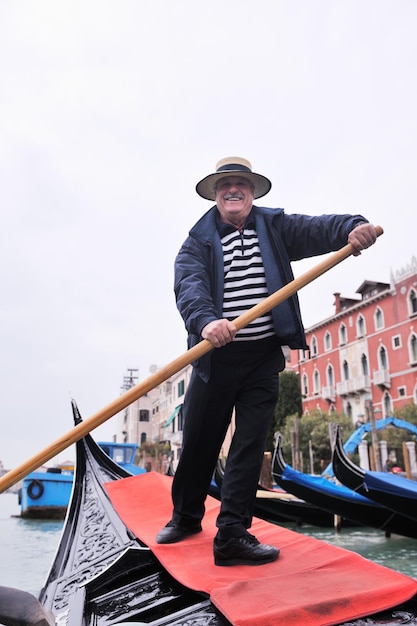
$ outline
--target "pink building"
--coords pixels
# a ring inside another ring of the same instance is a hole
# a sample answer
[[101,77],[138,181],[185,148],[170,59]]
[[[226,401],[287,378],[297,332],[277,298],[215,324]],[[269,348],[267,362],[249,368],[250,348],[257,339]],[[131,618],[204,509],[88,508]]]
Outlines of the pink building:
[[287,364],[299,374],[304,414],[314,409],[343,412],[355,422],[364,420],[366,401],[372,401],[376,419],[390,415],[393,411],[410,402],[417,404],[417,258],[413,257],[410,264],[393,274],[389,284],[365,280],[357,289],[358,299],[345,298],[339,293],[335,293],[335,314],[305,330],[310,351],[298,353],[298,363]]

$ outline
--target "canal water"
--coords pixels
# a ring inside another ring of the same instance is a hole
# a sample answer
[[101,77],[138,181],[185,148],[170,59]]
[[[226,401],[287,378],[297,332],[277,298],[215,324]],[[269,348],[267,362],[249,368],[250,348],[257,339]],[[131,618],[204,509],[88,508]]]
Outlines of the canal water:
[[58,545],[63,524],[63,521],[48,521],[26,520],[19,518],[20,508],[18,504],[18,498],[16,494],[5,493],[0,495],[0,585],[18,588],[31,593],[37,596],[44,583],[55,554]]
[[[20,520],[17,494],[0,494],[0,585],[19,588],[37,596],[45,581],[58,545],[63,524],[61,521]],[[363,528],[347,528],[338,533],[333,529],[285,524],[290,529],[358,553],[370,560],[410,576],[417,579],[417,539],[410,539],[396,535],[386,539],[383,533],[375,529]]]

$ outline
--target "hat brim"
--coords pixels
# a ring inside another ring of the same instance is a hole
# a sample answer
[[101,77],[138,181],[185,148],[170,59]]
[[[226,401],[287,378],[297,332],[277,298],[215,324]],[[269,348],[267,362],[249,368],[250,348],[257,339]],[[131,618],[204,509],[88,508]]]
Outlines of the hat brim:
[[239,176],[247,179],[251,181],[254,187],[254,199],[257,199],[267,194],[270,190],[272,185],[271,181],[262,175],[251,172],[243,172],[240,170],[229,170],[208,175],[196,185],[196,192],[202,197],[209,200],[215,200],[216,194],[215,188],[218,181],[222,178],[233,176]]

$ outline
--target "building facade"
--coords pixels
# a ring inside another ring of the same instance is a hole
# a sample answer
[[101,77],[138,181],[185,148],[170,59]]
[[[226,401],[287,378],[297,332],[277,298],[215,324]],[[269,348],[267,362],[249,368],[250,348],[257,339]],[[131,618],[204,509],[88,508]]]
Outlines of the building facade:
[[304,414],[316,409],[330,412],[335,410],[351,417],[354,423],[366,421],[366,407],[372,402],[376,418],[387,417],[395,410],[410,402],[417,404],[417,260],[414,256],[410,264],[391,275],[390,284],[366,280],[357,288],[358,298],[343,298],[340,293],[335,293],[335,311],[333,316],[305,329],[309,351],[292,352],[290,367],[299,374]]

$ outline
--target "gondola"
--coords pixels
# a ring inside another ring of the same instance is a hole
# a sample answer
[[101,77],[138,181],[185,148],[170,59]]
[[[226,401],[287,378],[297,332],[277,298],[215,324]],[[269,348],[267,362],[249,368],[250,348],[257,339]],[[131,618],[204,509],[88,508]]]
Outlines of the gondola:
[[[187,561],[176,556],[181,549],[186,556],[194,545],[199,565],[208,540],[194,538],[174,546],[160,546],[159,553],[138,537],[132,529],[134,523],[126,524],[117,496],[121,494],[132,504],[134,519],[142,514],[153,522],[155,511],[151,501],[153,496],[160,497],[168,507],[170,477],[152,473],[133,476],[118,466],[86,435],[77,445],[74,487],[59,546],[49,573],[38,598],[18,589],[0,587],[0,623],[7,626],[110,626],[114,624],[160,626],[258,626],[265,625],[320,626],[347,623],[351,626],[360,626],[367,615],[367,624],[383,625],[398,624],[396,616],[400,610],[402,619],[417,620],[417,581],[370,562],[356,554],[269,524],[256,519],[257,529],[267,533],[280,533],[282,539],[287,541],[281,561],[261,567],[218,568],[220,585],[211,595],[191,585],[185,585],[170,573],[164,563],[171,558],[171,562]],[[272,601],[265,602],[265,588],[276,572],[282,577],[281,583],[273,586]],[[306,572],[305,561],[313,556],[322,566]],[[231,599],[238,616],[231,617],[219,608],[227,605]],[[219,504],[212,498],[207,504],[215,515]],[[225,593],[223,586],[227,575],[231,583],[229,593]],[[146,487],[148,495],[142,502],[136,498],[137,493],[144,493]],[[76,424],[81,419],[74,402],[73,409]],[[315,594],[324,594],[330,599],[323,604]],[[247,610],[256,609],[257,620],[247,615]],[[268,612],[268,619],[259,616],[259,612],[272,609],[273,613]],[[165,485],[161,496],[154,485]],[[294,595],[293,604],[287,604],[290,594]],[[322,585],[327,576],[332,585]],[[296,559],[297,550],[306,557]],[[355,576],[363,579],[363,586],[356,581]],[[355,597],[351,597],[350,586],[353,586]],[[207,571],[203,570],[201,578],[205,579]],[[338,575],[334,575],[333,568],[337,568]],[[335,621],[336,615],[344,617]]]
[[[407,517],[393,511],[365,496],[365,491],[357,493],[347,486],[338,484],[321,476],[308,475],[294,469],[286,463],[282,449],[281,439],[278,435],[272,463],[272,475],[276,483],[286,490],[326,511],[342,518],[341,525],[348,525],[354,523],[358,525],[373,527],[382,530],[387,535],[393,533],[417,539],[417,525]],[[336,467],[334,470],[337,476]]]
[[396,474],[385,472],[367,471],[354,464],[347,456],[343,448],[340,431],[337,429],[332,463],[335,475],[344,485],[391,510],[396,515],[409,520],[410,527],[414,526],[416,530],[414,536],[417,537],[417,482]]
[[[275,523],[285,523],[290,522],[294,523],[298,526],[309,525],[326,528],[334,527],[334,516],[330,513],[322,508],[297,496],[284,488],[281,490],[269,489],[258,483],[257,497],[256,495],[254,514],[261,519]],[[214,481],[218,488],[218,496],[220,499],[220,493],[223,477],[223,462],[219,459],[217,463],[214,475]],[[215,496],[215,490],[211,491]]]
[[[39,622],[39,626],[93,626],[107,626],[130,620],[134,623],[158,624],[186,624],[200,619],[202,624],[217,624],[224,626],[228,623],[204,595],[185,588],[165,571],[147,546],[137,539],[121,520],[112,505],[104,486],[107,483],[132,476],[132,474],[111,460],[88,434],[76,444],[76,466],[73,491],[56,556],[38,599],[18,590],[0,587],[0,623],[6,626],[18,624],[37,625],[40,613],[44,616],[45,623]],[[72,405],[75,425],[82,420],[74,401]],[[27,612],[21,617],[22,607]],[[16,614],[22,621],[16,622]]]

